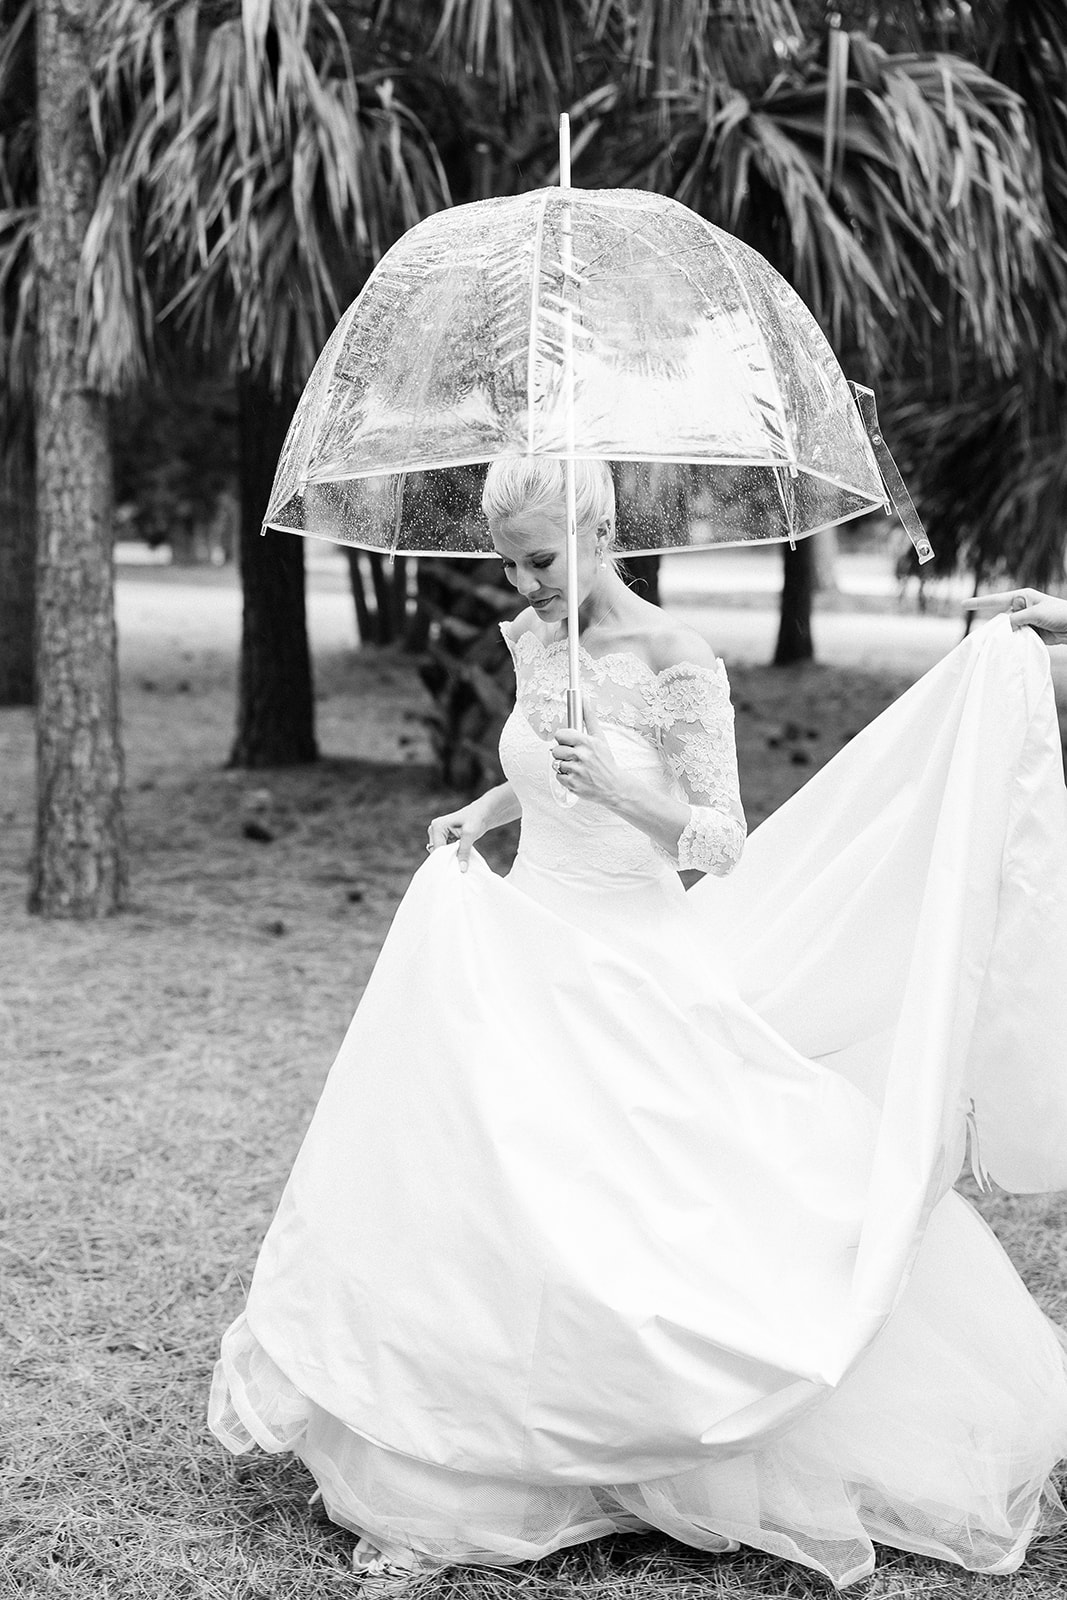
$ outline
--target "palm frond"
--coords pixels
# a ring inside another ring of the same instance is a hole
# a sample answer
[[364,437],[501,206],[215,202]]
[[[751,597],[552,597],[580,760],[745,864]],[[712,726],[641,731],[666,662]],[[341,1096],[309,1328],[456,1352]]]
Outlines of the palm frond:
[[580,42],[587,15],[588,0],[567,4],[567,0],[444,0],[429,46],[452,74],[458,69],[495,79],[502,103],[515,103],[524,92],[561,110],[570,99],[575,77],[575,44]]
[[630,180],[664,189],[752,243],[794,283],[839,349],[853,350],[876,372],[903,335],[930,348],[947,324],[1004,370],[1010,370],[1034,333],[1025,291],[1037,281],[1041,252],[1049,247],[1050,226],[1024,110],[1018,98],[971,63],[947,56],[890,56],[862,35],[850,39],[849,69],[836,130],[833,171],[826,168],[827,69],[814,53],[798,67],[784,67],[749,93],[722,77],[665,98],[670,137],[661,145],[654,125],[663,110],[625,111],[629,128],[617,140]]
[[37,161],[34,83],[34,8],[31,0],[4,5],[0,33],[0,379],[0,437],[6,439],[15,420],[24,413],[33,391],[36,294],[35,262]]
[[1017,4],[1003,5],[984,45],[984,64],[989,72],[1018,92],[1027,109],[1034,141],[1041,155],[1046,196],[1058,239],[1067,250],[1067,9],[1057,0],[1018,0]]
[[590,0],[589,17],[595,37],[612,40],[620,69],[644,94],[667,95],[687,86],[703,86],[723,76],[737,83],[794,57],[803,45],[805,35],[794,0]]
[[140,376],[150,345],[149,317],[153,304],[175,318],[187,337],[215,349],[228,342],[234,364],[266,368],[276,386],[306,377],[332,324],[376,258],[400,232],[448,200],[447,182],[428,133],[391,78],[378,71],[359,74],[339,15],[323,0],[247,0],[240,13],[209,23],[191,1],[117,0],[110,45],[101,58],[94,86],[94,117],[106,162],[100,210],[85,253],[85,298],[92,378],[111,388]]
[[1063,507],[1067,500],[1067,444],[1061,420],[1067,415],[1067,386],[1059,385],[1045,394],[1044,427],[1035,413],[1033,389],[1024,373],[1009,385],[972,372],[972,384],[956,395],[909,386],[886,395],[886,428],[891,428],[899,461],[906,473],[938,553],[935,571],[951,572],[957,565],[967,566],[991,582],[1023,583],[1043,587],[1065,579]]

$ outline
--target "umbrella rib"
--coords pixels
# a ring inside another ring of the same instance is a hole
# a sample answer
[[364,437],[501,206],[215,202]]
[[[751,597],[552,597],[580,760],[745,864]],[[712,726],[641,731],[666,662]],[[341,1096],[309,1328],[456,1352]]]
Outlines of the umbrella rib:
[[[574,450],[574,459],[638,462],[646,461],[672,465],[687,465],[697,467],[744,467],[779,471],[784,464],[780,458],[747,454],[706,456],[650,450],[625,450],[612,447],[610,457],[581,447]],[[417,464],[401,468],[381,461],[372,467],[348,472],[329,470],[323,475],[310,475],[306,481],[310,486],[321,487],[334,483],[338,484],[402,472],[419,472],[443,470],[459,467],[487,465],[498,458],[500,452],[493,450],[474,454],[466,454],[431,460],[420,458]],[[883,505],[884,492],[873,495],[861,486],[798,461],[797,470],[801,475],[868,499],[871,510]],[[564,461],[568,456],[566,449],[540,452],[544,459]]]
[[777,397],[782,433],[788,452],[788,464],[794,471],[798,465],[788,425],[785,404],[772,356],[763,332],[762,324],[757,316],[750,296],[738,271],[729,254],[721,245],[715,235],[716,230],[705,218],[694,212],[698,221],[711,237],[712,242],[735,281],[738,291],[748,308],[751,323],[757,334],[765,354],[769,376]]
[[542,193],[535,229],[531,281],[529,336],[527,359],[527,454],[533,456],[533,445],[534,411],[533,401],[537,322],[537,314],[545,222],[549,193],[547,189]]
[[[789,536],[783,534],[713,541],[705,543],[670,545],[628,546],[621,553],[623,557],[704,550],[749,547],[762,544],[785,544]],[[382,554],[384,546],[366,539],[351,538],[339,540],[329,535],[309,533],[306,529],[278,520],[266,524],[275,529],[306,538],[316,538],[335,544],[354,547]],[[844,515],[805,529],[799,537],[807,537],[824,529],[837,526],[869,513],[874,507],[869,502]],[[490,547],[476,550],[448,549],[448,559],[485,560],[495,554]],[[443,554],[440,548],[405,547],[396,554],[417,558],[433,558]]]
[[[763,332],[746,289],[727,252],[723,249],[715,235],[717,231],[703,217],[693,214],[712,236],[712,241],[722,260],[732,273],[749,312],[751,322],[759,336],[764,353],[770,378],[777,400],[781,434],[788,452],[785,464],[795,469],[797,465],[796,455],[791,445],[783,396]],[[680,273],[699,295],[702,291],[698,282],[684,264],[684,256],[678,253],[672,254],[662,249],[655,239],[638,227],[625,230],[630,237],[638,239],[655,255],[659,257]]]

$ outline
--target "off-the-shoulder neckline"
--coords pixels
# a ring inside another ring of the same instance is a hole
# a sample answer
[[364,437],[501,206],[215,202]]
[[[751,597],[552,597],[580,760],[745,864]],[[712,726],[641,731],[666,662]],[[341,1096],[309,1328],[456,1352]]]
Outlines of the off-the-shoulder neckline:
[[[652,680],[659,682],[675,674],[703,674],[720,680],[725,674],[725,663],[717,656],[713,667],[684,660],[657,670],[641,657],[630,651],[614,651],[595,656],[579,643],[579,657],[595,668],[602,663],[618,660],[636,663]],[[502,636],[511,648],[518,649],[524,640],[529,640],[544,657],[566,649],[568,641],[564,638],[546,644],[538,638],[532,629],[525,629],[517,639],[512,639],[507,630],[507,623],[502,621],[499,625]]]

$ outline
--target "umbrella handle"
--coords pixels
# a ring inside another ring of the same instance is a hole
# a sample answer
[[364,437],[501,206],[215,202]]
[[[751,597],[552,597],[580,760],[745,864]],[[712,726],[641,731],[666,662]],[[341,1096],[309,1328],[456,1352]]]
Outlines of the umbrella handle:
[[[567,726],[579,729],[585,726],[582,714],[580,690],[576,693],[572,687],[567,692],[566,702],[567,710]],[[553,764],[550,768],[550,790],[557,803],[566,808],[574,805],[578,797],[560,784]]]
[[[577,570],[577,537],[574,468],[573,313],[570,297],[572,262],[571,208],[567,203],[562,210],[561,244],[561,263],[563,270],[563,378],[566,413],[567,454],[564,461],[567,568],[566,598],[568,622],[568,658],[567,725],[576,729],[583,728],[580,678]],[[560,188],[565,196],[571,187],[570,132],[569,115],[562,113],[559,120],[560,166]],[[553,767],[550,771],[550,789],[556,802],[565,808],[575,805],[577,797],[559,783]]]
[[578,797],[573,793],[561,786],[554,768],[551,768],[549,778],[550,791],[555,801],[564,808],[569,808],[576,804]]

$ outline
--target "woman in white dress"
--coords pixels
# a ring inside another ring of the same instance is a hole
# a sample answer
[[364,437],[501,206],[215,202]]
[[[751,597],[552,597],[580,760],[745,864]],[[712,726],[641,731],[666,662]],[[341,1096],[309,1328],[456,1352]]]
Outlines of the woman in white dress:
[[[747,1544],[818,1570],[843,1587],[872,1571],[875,1541],[989,1572],[1013,1571],[1055,1499],[1049,1474],[1067,1451],[1067,1371],[1062,1342],[975,1211],[952,1189],[970,1136],[974,1169],[1020,1190],[1067,1185],[1067,1003],[1056,980],[1067,954],[1067,807],[1044,650],[1000,621],[965,642],[745,842],[726,672],[703,640],[630,592],[613,565],[611,476],[599,463],[578,464],[579,592],[586,733],[566,728],[564,515],[559,464],[518,458],[490,468],[483,502],[506,572],[529,606],[503,630],[515,662],[518,700],[500,741],[506,783],[429,826],[429,859],[413,878],[328,1080],[259,1257],[245,1312],[226,1333],[212,1394],[210,1424],[229,1449],[294,1450],[311,1469],[332,1519],[362,1535],[355,1556],[364,1573],[520,1561],[619,1529],[656,1528],[705,1551]],[[471,847],[485,831],[522,815],[521,846],[509,877],[497,878]],[[707,873],[687,894],[679,872]]]

